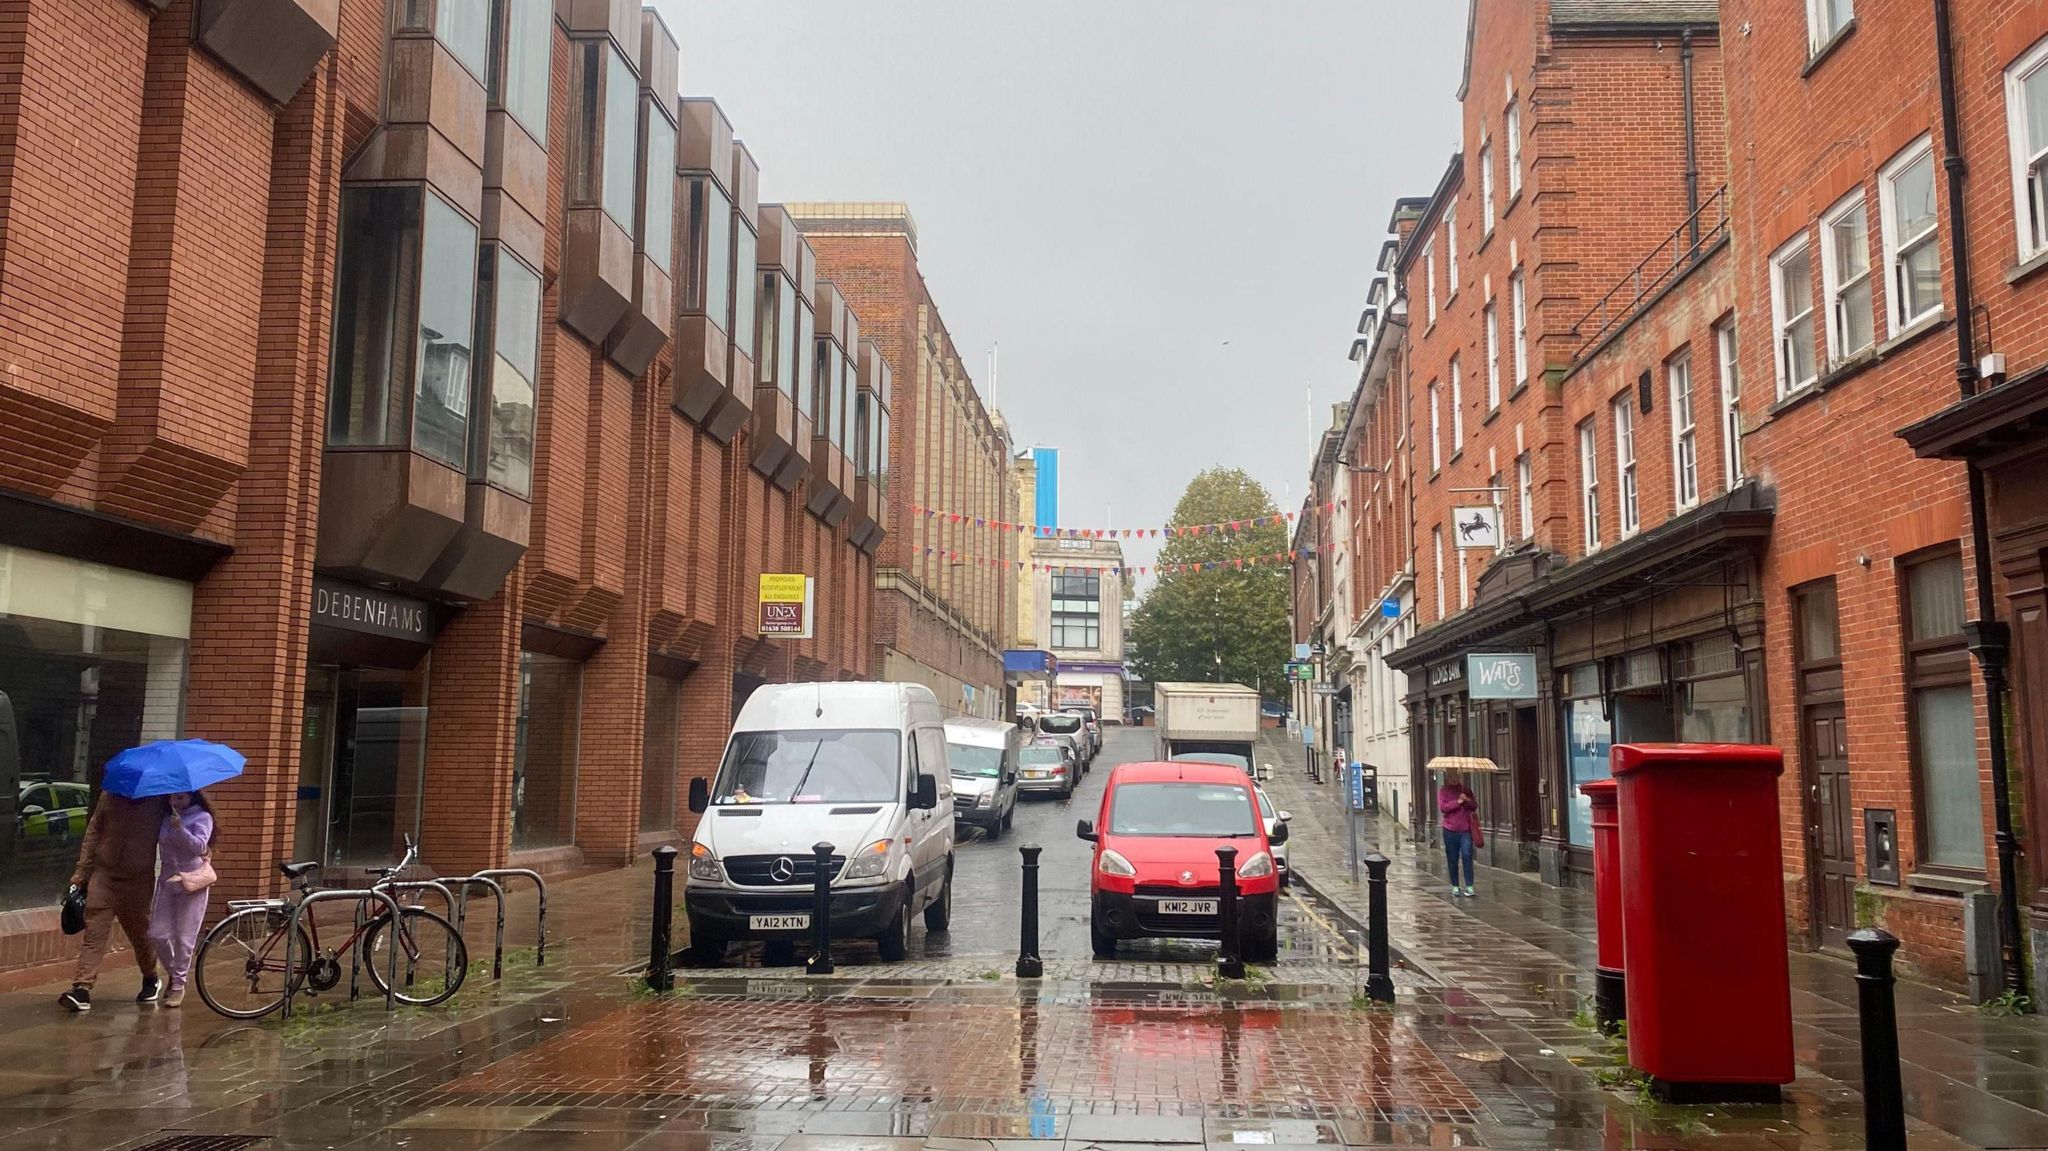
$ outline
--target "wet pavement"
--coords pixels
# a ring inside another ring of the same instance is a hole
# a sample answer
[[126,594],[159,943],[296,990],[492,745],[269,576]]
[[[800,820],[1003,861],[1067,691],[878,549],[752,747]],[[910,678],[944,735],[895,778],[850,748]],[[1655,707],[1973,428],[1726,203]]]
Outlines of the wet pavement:
[[[1212,943],[1151,943],[1101,963],[1086,953],[1086,847],[1072,836],[1074,818],[1091,816],[1109,762],[1149,755],[1149,731],[1112,731],[1104,759],[1073,802],[1028,802],[1009,837],[960,845],[953,931],[917,937],[909,962],[882,965],[870,947],[845,947],[833,977],[763,964],[757,949],[723,970],[683,972],[673,995],[649,995],[634,976],[647,941],[647,867],[557,882],[551,894],[548,966],[533,966],[530,901],[512,898],[507,976],[495,983],[483,967],[446,1007],[385,1013],[378,1002],[324,1001],[293,1020],[237,1025],[191,1001],[178,1012],[123,1001],[130,974],[111,967],[94,1013],[71,1018],[53,1006],[57,984],[0,995],[0,1149],[145,1148],[178,1136],[248,1136],[190,1148],[544,1148],[730,1151],[1183,1151],[1201,1147],[1824,1148],[1862,1145],[1852,1009],[1829,970],[1795,962],[1802,1076],[1778,1106],[1657,1107],[1617,1080],[1615,1045],[1574,1024],[1591,930],[1575,895],[1484,872],[1480,901],[1452,903],[1427,856],[1396,847],[1394,936],[1407,962],[1395,1007],[1368,1006],[1345,914],[1361,904],[1342,878],[1344,846],[1326,793],[1280,771],[1274,799],[1295,811],[1294,865],[1318,890],[1287,901],[1284,955],[1242,983],[1215,980]],[[2048,1038],[2038,1019],[1991,1020],[1917,987],[1904,992],[1916,1148],[2048,1146],[2039,1108]],[[1044,844],[1044,980],[1016,980],[1017,843]]]

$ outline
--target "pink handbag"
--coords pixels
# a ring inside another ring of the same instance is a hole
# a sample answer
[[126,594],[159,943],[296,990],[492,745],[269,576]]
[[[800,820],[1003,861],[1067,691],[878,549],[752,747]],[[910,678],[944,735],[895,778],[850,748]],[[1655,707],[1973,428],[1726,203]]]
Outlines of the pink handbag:
[[217,881],[217,875],[210,861],[210,857],[203,857],[197,866],[189,871],[173,875],[168,881],[172,887],[186,894],[198,893],[207,889]]

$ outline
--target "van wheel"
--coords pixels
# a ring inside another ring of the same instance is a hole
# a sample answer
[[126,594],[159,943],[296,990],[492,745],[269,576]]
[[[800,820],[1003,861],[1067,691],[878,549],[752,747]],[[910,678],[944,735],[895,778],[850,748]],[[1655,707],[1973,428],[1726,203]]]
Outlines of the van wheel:
[[910,943],[912,914],[907,892],[905,901],[884,933],[876,937],[881,959],[886,962],[900,962],[908,957]]
[[1003,815],[1000,822],[1000,830],[1007,831],[1013,827],[1016,804],[1017,800],[1013,799],[1011,806]]
[[952,889],[953,877],[953,864],[949,855],[946,877],[938,897],[924,909],[924,920],[928,932],[945,932],[949,928],[953,895]]

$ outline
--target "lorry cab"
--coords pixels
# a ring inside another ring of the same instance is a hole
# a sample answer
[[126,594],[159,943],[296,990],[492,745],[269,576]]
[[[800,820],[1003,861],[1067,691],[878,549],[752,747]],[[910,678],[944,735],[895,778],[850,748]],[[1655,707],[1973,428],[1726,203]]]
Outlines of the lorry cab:
[[1018,725],[1004,721],[972,717],[952,717],[944,722],[954,794],[954,810],[956,821],[983,828],[991,839],[997,838],[1012,825],[1017,798],[1023,734]]
[[683,897],[697,961],[717,963],[733,942],[753,940],[787,944],[810,938],[816,868],[813,844],[830,843],[831,935],[834,939],[873,938],[886,961],[907,956],[914,915],[923,914],[928,931],[944,931],[950,920],[955,829],[954,789],[941,710],[933,693],[922,685],[887,683],[807,683],[761,686],[740,710],[715,779],[691,782],[690,807],[702,816],[691,847]]

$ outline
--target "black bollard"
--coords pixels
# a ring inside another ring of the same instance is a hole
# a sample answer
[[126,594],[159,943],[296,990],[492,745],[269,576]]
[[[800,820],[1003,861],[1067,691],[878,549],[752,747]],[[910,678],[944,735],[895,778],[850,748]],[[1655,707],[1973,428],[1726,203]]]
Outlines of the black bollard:
[[830,952],[831,868],[832,843],[820,842],[813,845],[814,865],[814,897],[811,921],[813,941],[813,953],[806,965],[807,973],[815,975],[833,974],[834,968]]
[[1043,966],[1039,951],[1038,906],[1038,883],[1039,861],[1042,847],[1034,843],[1027,843],[1019,848],[1022,859],[1022,902],[1020,928],[1020,947],[1014,973],[1020,978],[1038,978],[1043,976]]
[[674,872],[678,849],[670,844],[654,849],[654,886],[647,985],[652,991],[665,992],[673,989],[673,951],[671,939],[674,895]]
[[1388,936],[1387,871],[1391,860],[1377,852],[1365,856],[1364,863],[1368,873],[1368,970],[1367,995],[1372,1001],[1390,1003],[1395,1002],[1395,991],[1390,972],[1390,948]]
[[1237,899],[1236,847],[1224,846],[1215,849],[1219,865],[1220,890],[1219,895],[1220,943],[1217,972],[1224,978],[1243,979],[1246,973],[1242,957]]
[[1864,1146],[1870,1151],[1903,1151],[1907,1146],[1892,962],[1900,941],[1882,929],[1862,929],[1848,935],[1847,942],[1855,956],[1862,1057],[1864,1111],[1866,1130]]

